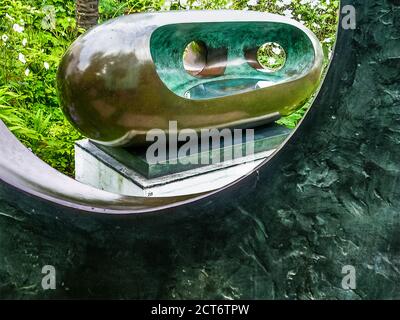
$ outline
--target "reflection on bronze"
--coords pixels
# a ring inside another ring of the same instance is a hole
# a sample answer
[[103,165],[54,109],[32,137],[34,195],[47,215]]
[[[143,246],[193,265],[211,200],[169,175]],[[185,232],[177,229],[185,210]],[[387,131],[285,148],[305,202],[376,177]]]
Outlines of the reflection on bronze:
[[218,76],[223,75],[226,68],[227,62],[227,48],[207,48],[206,44],[202,41],[192,41],[186,48],[184,52],[183,63],[185,70],[191,75],[195,77],[214,77]]
[[[64,112],[75,127],[88,137],[100,143],[113,146],[144,143],[148,131],[157,127],[168,132],[170,119],[178,122],[178,129],[190,128],[198,131],[204,128],[250,127],[275,120],[277,116],[291,114],[316,90],[321,75],[323,58],[321,46],[314,34],[302,25],[285,17],[257,12],[227,11],[179,11],[175,12],[136,14],[117,18],[94,28],[75,41],[63,57],[58,74],[58,89]],[[250,65],[244,52],[249,48],[258,48],[266,42],[280,43],[287,53],[286,65],[275,73],[261,72]],[[186,61],[189,71],[185,67],[184,54],[186,46],[193,41],[203,43],[197,55],[189,55]]]
[[184,52],[183,63],[185,70],[192,76],[201,78],[221,76],[225,71],[227,64],[227,55],[228,51],[227,48],[207,48],[206,44],[201,41],[192,41],[186,48]]
[[208,49],[207,50],[207,60],[205,68],[204,68],[200,74],[201,76],[206,77],[214,77],[223,75],[225,71],[227,64],[227,55],[228,51],[227,48],[210,48]]
[[245,57],[247,62],[252,68],[260,70],[264,68],[263,67],[259,62],[257,58],[259,47],[254,48],[246,49],[244,52]]
[[192,76],[199,76],[202,72],[206,66],[207,62],[207,49],[205,43],[201,41],[192,41],[186,48],[184,52],[183,62],[185,70]]

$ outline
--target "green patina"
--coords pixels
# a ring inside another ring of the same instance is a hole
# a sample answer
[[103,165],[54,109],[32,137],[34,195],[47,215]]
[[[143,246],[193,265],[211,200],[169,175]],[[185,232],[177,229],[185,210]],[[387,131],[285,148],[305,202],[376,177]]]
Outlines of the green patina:
[[[263,81],[268,81],[274,84],[290,80],[308,72],[313,63],[314,57],[314,51],[311,41],[303,31],[289,24],[274,22],[226,22],[224,23],[194,23],[166,25],[155,30],[152,35],[150,44],[152,57],[160,77],[167,87],[176,94],[183,97],[187,91],[202,84],[208,84],[218,82],[219,90],[225,84],[237,87],[244,86],[252,86],[252,82]],[[183,54],[187,45],[193,41],[203,41],[209,49],[227,48],[227,66],[224,74],[216,77],[197,78],[187,73],[183,64]],[[244,53],[247,50],[260,47],[267,42],[274,42],[280,44],[286,52],[287,58],[285,65],[279,70],[271,73],[259,71],[247,63]],[[232,80],[240,83],[232,84]]]

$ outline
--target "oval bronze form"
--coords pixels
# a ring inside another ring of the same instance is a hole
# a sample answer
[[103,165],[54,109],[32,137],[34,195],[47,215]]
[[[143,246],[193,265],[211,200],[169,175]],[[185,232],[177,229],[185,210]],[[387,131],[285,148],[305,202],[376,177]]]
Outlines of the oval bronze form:
[[[105,145],[118,146],[145,143],[148,130],[161,129],[168,133],[169,121],[177,121],[178,129],[187,129],[250,127],[274,121],[281,116],[294,112],[317,88],[321,75],[323,63],[323,55],[320,43],[312,32],[296,21],[278,15],[256,12],[230,11],[180,11],[172,12],[137,14],[120,17],[93,28],[74,42],[68,50],[60,63],[57,80],[59,93],[64,113],[78,130],[91,139]],[[275,72],[263,72],[254,67],[254,54],[262,45],[269,42],[280,44],[286,53],[286,61],[283,67]],[[185,49],[193,40],[205,44],[196,55],[189,59],[197,70],[192,73],[185,69]]]

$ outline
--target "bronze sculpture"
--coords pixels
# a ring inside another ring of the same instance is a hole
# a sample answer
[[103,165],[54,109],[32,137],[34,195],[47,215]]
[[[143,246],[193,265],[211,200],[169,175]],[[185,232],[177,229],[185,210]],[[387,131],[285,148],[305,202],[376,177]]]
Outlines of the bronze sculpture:
[[[203,128],[250,127],[271,122],[296,110],[316,89],[320,79],[323,61],[323,53],[319,42],[313,33],[296,21],[280,16],[257,12],[223,11],[192,11],[185,12],[151,13],[130,15],[115,19],[94,28],[74,42],[61,61],[58,76],[58,86],[64,112],[70,121],[87,137],[104,145],[117,146],[144,143],[147,131],[156,128],[168,131],[168,120],[178,121],[178,130],[188,128],[199,130]],[[274,72],[264,72],[256,62],[255,51],[266,42],[277,42],[286,50],[287,60],[282,68]],[[201,44],[198,55],[184,59],[185,47],[194,40]]]

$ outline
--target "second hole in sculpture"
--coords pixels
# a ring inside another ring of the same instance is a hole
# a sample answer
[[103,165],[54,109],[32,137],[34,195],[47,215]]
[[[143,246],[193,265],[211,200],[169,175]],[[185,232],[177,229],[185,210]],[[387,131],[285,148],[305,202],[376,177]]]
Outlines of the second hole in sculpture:
[[244,51],[245,58],[248,64],[253,68],[259,71],[266,73],[272,73],[276,72],[280,70],[285,66],[287,57],[285,51],[281,45],[277,43],[273,42],[267,42],[259,47],[251,48]]
[[277,43],[273,42],[268,42],[259,47],[256,54],[256,58],[260,68],[257,68],[259,71],[270,72],[270,73],[278,71],[283,68],[286,62],[286,53],[282,46]]

